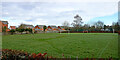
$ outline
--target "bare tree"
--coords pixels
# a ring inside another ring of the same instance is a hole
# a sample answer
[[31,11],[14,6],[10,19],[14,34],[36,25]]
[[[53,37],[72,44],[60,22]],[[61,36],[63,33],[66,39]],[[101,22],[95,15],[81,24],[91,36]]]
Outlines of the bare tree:
[[89,24],[84,24],[84,26],[83,26],[85,30],[88,30],[90,26]]
[[114,31],[119,31],[120,29],[120,27],[119,22],[113,22],[112,27],[114,29],[116,30]]
[[101,21],[99,21],[95,23],[95,27],[99,29],[103,28],[104,27],[104,23]]
[[73,26],[77,28],[81,27],[83,22],[82,23],[82,18],[78,15],[77,15],[73,18],[75,19],[72,24]]
[[115,29],[116,22],[113,22],[112,24],[112,28]]
[[68,30],[69,25],[70,25],[68,21],[64,21],[62,24],[66,30],[67,28]]

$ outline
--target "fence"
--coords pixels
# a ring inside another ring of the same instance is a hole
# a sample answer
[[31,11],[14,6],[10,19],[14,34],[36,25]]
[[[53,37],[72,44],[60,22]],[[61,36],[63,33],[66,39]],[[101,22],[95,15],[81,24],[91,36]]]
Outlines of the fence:
[[[86,31],[70,31],[69,33],[113,33],[113,31],[87,31],[87,32]],[[61,33],[68,33],[68,31],[63,31],[63,32],[61,32]],[[120,31],[114,31],[114,33],[118,33],[119,32],[120,35]],[[60,32],[59,33],[60,33]]]

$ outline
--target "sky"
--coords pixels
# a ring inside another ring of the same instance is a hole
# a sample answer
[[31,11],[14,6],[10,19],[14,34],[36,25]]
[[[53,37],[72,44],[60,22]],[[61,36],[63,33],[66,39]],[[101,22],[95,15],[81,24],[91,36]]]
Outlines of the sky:
[[1,13],[0,20],[8,21],[9,23],[9,27],[10,25],[13,26],[17,26],[21,24],[22,23],[35,25],[54,25],[58,26],[63,24],[62,23],[65,21],[67,21],[71,24],[73,22],[75,14],[76,15],[77,14],[82,17],[84,24],[88,24],[92,25],[95,22],[99,20],[104,22],[104,24],[109,25],[113,24],[112,23],[112,22],[116,22],[118,21],[117,17],[118,19],[118,4],[117,0],[112,0],[108,2],[104,1],[99,2],[99,1],[94,2],[90,2],[86,0],[83,2],[71,2],[74,0],[66,1],[62,2],[59,0],[55,2],[50,2],[47,0],[47,3],[46,0],[45,1],[33,2],[34,1],[30,2],[26,2],[22,1],[24,2],[18,1],[20,2],[12,0],[12,2],[5,0],[2,1],[4,2],[0,3],[0,7],[2,8],[0,12]]

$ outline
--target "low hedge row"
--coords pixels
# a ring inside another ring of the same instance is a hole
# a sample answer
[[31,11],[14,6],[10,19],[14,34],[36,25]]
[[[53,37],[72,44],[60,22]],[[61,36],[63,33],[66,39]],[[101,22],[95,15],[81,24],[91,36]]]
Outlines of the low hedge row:
[[[50,57],[46,56],[48,54],[46,53],[41,54],[41,53],[36,54],[34,53],[30,54],[30,53],[19,50],[6,49],[2,49],[2,55],[0,59],[3,60],[80,60],[78,59],[82,60],[80,59],[85,60],[113,60],[112,56],[111,58],[104,59],[106,58],[98,58],[100,59],[94,58],[53,58],[51,55]],[[62,56],[64,57],[64,53]],[[0,50],[0,52],[1,52],[1,51]],[[115,58],[115,60],[116,60],[116,59]]]
[[1,60],[44,60],[49,58],[53,58],[51,57],[45,56],[48,54],[46,53],[40,54],[42,53],[36,54],[34,53],[30,54],[30,53],[19,50],[15,50],[7,49],[2,49],[2,53]]

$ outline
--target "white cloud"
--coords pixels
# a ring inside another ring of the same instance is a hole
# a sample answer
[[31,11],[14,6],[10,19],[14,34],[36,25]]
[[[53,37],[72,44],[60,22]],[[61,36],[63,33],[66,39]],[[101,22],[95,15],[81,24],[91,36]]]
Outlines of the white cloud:
[[52,10],[52,11],[60,13],[61,12],[68,11],[72,11],[76,9],[72,8],[54,8],[50,10]]
[[2,2],[118,2],[120,0],[2,0]]
[[70,22],[70,23],[73,22],[73,19],[76,14],[79,14],[82,18],[85,23],[91,19],[95,17],[106,16],[106,15],[110,15],[117,12],[117,3],[109,2],[105,2],[99,3],[101,2],[93,3],[76,3],[78,2],[74,3],[73,2],[65,3],[54,3],[42,2],[38,3],[40,2],[34,3],[16,3],[10,2],[12,3],[6,3],[4,2],[2,6],[2,15],[1,19],[3,19],[9,21],[10,24],[8,25],[19,25],[21,23],[31,24],[36,25],[38,24],[43,25],[41,24],[48,25],[60,25],[66,20]]

